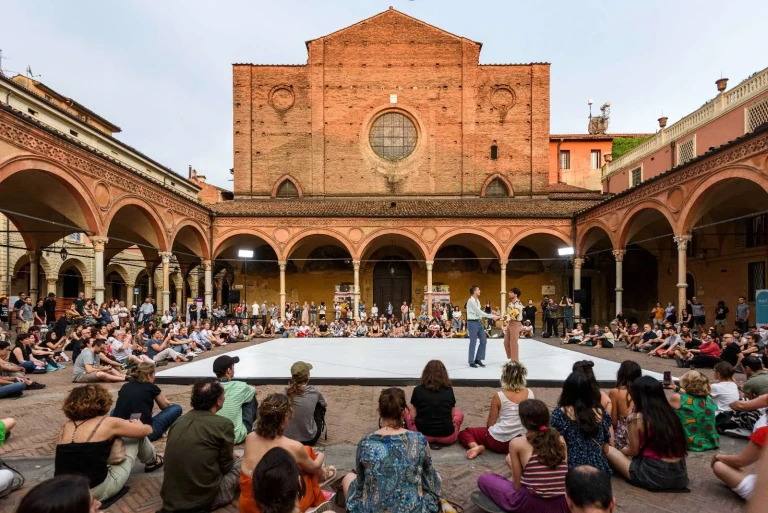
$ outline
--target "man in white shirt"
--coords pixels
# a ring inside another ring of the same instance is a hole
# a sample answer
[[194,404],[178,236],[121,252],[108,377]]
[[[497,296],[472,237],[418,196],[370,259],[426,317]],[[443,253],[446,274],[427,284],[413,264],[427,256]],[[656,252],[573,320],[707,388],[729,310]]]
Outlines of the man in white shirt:
[[252,313],[251,318],[251,322],[253,325],[259,316],[260,312],[260,305],[257,300],[254,300],[254,301],[251,307]]
[[375,303],[373,303],[373,305],[371,309],[371,316],[374,320],[375,319],[378,317],[379,310]]
[[167,310],[166,310],[161,318],[161,324],[165,327],[166,327],[175,319],[169,314],[171,313]]
[[282,328],[282,324],[277,316],[272,316],[272,318],[270,322],[272,329],[272,331],[273,335],[277,335],[280,331]]
[[[485,330],[481,322],[481,318],[490,318],[496,321],[499,317],[495,315],[485,313],[482,308],[479,299],[481,291],[478,285],[473,285],[470,289],[470,297],[466,303],[468,332],[470,341],[468,361],[470,368],[485,367],[482,361],[485,357],[486,347],[487,342]],[[478,336],[480,340],[479,348],[475,352]]]

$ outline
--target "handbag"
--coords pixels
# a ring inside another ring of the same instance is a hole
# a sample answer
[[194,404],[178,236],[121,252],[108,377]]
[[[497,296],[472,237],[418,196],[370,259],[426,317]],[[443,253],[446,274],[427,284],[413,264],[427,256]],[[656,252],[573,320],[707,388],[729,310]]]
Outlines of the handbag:
[[0,494],[0,499],[3,499],[10,495],[13,492],[20,489],[24,486],[25,480],[24,476],[19,471],[14,468],[10,466],[1,459],[0,460],[0,470],[6,470],[10,471],[13,475],[11,486],[1,493]]
[[126,458],[126,453],[124,443],[122,437],[115,437],[113,441],[107,461],[107,465],[118,465],[123,462]]

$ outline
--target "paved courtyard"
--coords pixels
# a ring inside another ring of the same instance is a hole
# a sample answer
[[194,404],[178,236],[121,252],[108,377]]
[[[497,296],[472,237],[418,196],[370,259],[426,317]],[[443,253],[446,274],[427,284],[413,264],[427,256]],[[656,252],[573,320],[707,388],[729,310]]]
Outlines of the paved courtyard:
[[[43,390],[26,392],[22,398],[1,400],[0,417],[15,417],[18,423],[12,437],[0,450],[0,455],[6,462],[22,471],[26,478],[25,489],[0,502],[0,512],[13,512],[25,491],[41,480],[53,476],[53,458],[58,432],[65,419],[61,409],[61,402],[71,387],[71,369],[40,376],[40,381],[49,385]],[[633,488],[616,477],[613,481],[618,511],[651,513],[659,511],[698,512],[744,511],[743,503],[713,477],[709,465],[713,452],[689,454],[688,463],[692,494],[651,493]],[[377,429],[376,400],[381,387],[325,386],[322,389],[330,404],[327,418],[329,439],[320,441],[321,450],[326,452],[328,462],[343,471],[353,468],[356,443],[362,436]],[[443,481],[444,495],[464,506],[467,512],[480,512],[468,500],[469,494],[476,489],[476,478],[484,472],[507,473],[503,456],[487,452],[470,463],[459,445],[433,452],[433,458]],[[159,490],[162,480],[162,472],[146,474],[137,466],[128,483],[131,491],[107,511],[114,512],[153,512],[160,508]],[[457,405],[466,413],[465,425],[484,425],[491,397],[495,388],[456,388]],[[568,346],[569,349],[616,361],[635,359],[646,369],[658,372],[670,370],[679,377],[685,369],[676,369],[673,363],[620,349],[602,350]],[[170,401],[180,404],[189,411],[190,387],[185,385],[162,385],[163,390]],[[560,390],[551,388],[534,388],[535,395],[554,408]],[[739,452],[746,442],[722,437],[721,450],[728,453]],[[281,386],[262,386],[257,388],[259,398],[280,390]],[[202,356],[209,358],[225,352],[219,349]],[[104,385],[116,396],[119,385]],[[164,449],[164,439],[154,444],[161,453]],[[236,501],[225,510],[237,511]],[[236,344],[238,349],[247,344]],[[488,343],[502,343],[497,340]]]

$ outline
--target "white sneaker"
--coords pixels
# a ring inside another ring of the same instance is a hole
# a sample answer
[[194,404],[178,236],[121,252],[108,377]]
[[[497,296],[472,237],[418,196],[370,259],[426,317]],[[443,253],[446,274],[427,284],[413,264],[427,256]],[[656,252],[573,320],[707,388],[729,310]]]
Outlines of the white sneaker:
[[319,513],[323,512],[332,511],[333,505],[333,499],[335,496],[335,492],[327,501],[316,507],[312,507],[306,510],[306,513]]
[[743,428],[736,428],[734,429],[729,429],[722,431],[725,435],[736,438],[748,439],[752,434],[750,430]]
[[199,349],[195,349],[194,352],[196,354],[202,354],[203,352],[203,351]]

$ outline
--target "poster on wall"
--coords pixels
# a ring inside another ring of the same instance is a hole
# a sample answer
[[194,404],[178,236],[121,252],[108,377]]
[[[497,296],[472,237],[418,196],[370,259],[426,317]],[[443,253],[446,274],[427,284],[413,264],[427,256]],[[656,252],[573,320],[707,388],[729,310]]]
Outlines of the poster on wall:
[[547,295],[552,296],[556,294],[556,286],[552,285],[543,285],[542,288],[542,295]]
[[768,324],[768,290],[764,289],[756,290],[755,299],[755,304],[756,314],[755,321],[756,325],[760,326]]
[[341,303],[345,301],[350,304],[354,302],[354,284],[350,283],[344,283],[335,285],[334,298],[334,303]]
[[[447,304],[450,303],[450,286],[443,284],[434,284],[432,292],[432,305],[445,303]],[[424,300],[426,303],[427,297],[427,287],[425,284],[424,289]]]

